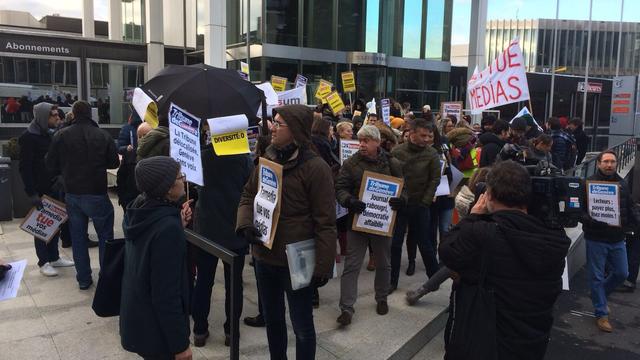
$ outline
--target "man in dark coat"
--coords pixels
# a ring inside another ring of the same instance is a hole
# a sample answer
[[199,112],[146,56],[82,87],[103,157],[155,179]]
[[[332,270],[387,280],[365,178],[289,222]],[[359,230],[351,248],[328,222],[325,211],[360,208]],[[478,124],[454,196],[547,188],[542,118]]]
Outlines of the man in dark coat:
[[578,118],[573,118],[568,122],[567,128],[571,133],[576,141],[577,153],[576,161],[576,165],[582,163],[588,149],[589,139],[585,132],[584,132],[582,119]]
[[[194,230],[205,237],[242,256],[239,268],[235,269],[240,275],[240,280],[239,292],[234,295],[238,319],[241,315],[243,302],[242,273],[244,265],[244,257],[247,253],[248,245],[244,238],[236,235],[235,231],[237,210],[244,185],[248,180],[253,170],[253,164],[250,155],[217,156],[211,146],[207,146],[202,152],[203,173],[205,186],[198,188],[198,199],[195,213]],[[209,335],[208,327],[212,290],[218,262],[218,258],[198,248],[195,252],[197,275],[192,301],[192,315],[194,322],[194,346],[199,347],[204,346]],[[225,345],[229,346],[230,340],[231,269],[229,264],[224,263],[225,307],[226,320],[224,324]]]
[[136,153],[138,142],[137,129],[142,122],[140,118],[134,110],[133,110],[127,123],[122,127],[118,137],[118,152],[122,157],[121,163],[117,173],[117,188],[119,203],[125,212],[129,202],[136,198],[139,193],[135,185],[135,180],[134,171],[136,163]]
[[[564,262],[571,241],[562,229],[549,229],[538,219],[526,214],[531,192],[530,178],[526,169],[518,163],[509,160],[496,163],[488,174],[486,193],[480,196],[470,215],[466,217],[452,229],[441,244],[439,251],[441,261],[459,276],[459,281],[454,284],[447,327],[445,331],[445,359],[451,360],[476,358],[483,359],[489,354],[453,355],[468,348],[475,334],[470,334],[470,338],[452,340],[451,335],[458,327],[483,331],[494,324],[477,324],[465,323],[465,317],[455,317],[457,303],[471,300],[455,297],[470,293],[461,291],[463,287],[473,286],[478,283],[483,258],[488,264],[484,287],[494,292],[495,304],[495,348],[489,350],[497,352],[497,359],[542,360],[545,354],[553,319],[553,306],[561,291]],[[488,313],[494,309],[485,309]]]
[[479,167],[484,167],[493,165],[498,155],[509,138],[509,124],[503,120],[496,120],[492,127],[491,131],[487,131],[480,136],[479,140],[482,145]]
[[548,125],[550,129],[550,134],[553,138],[552,155],[552,159],[554,164],[558,169],[567,170],[573,167],[574,163],[576,149],[575,138],[563,130],[559,118],[553,117],[548,120]]

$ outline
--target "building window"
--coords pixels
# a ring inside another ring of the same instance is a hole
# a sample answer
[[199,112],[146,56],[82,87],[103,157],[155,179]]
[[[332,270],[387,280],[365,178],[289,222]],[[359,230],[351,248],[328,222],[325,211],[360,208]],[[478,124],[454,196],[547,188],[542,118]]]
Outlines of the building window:
[[364,36],[365,2],[361,1],[347,0],[339,0],[338,19],[337,38],[338,44],[338,50],[345,51],[364,51]]
[[378,52],[379,46],[379,41],[378,37],[380,24],[380,0],[366,0],[366,14],[365,37],[365,52]]
[[403,30],[402,52],[402,56],[406,58],[420,58],[420,49],[422,21],[422,6],[423,0],[405,0],[404,5]]
[[443,55],[444,39],[445,0],[428,0],[427,5],[426,34],[425,45],[425,59],[443,60]]
[[269,43],[298,46],[298,0],[266,0],[266,41]]
[[145,41],[144,26],[144,8],[145,4],[144,0],[123,0],[122,3],[123,29],[124,27],[123,36],[123,41],[142,43]]
[[89,101],[93,107],[97,108],[98,119],[98,123],[103,124],[115,124],[120,125],[127,121],[131,113],[130,105],[132,98],[133,90],[144,82],[144,66],[139,64],[102,63],[92,62],[89,65],[89,77],[90,81],[89,96]]
[[327,49],[334,49],[334,31],[336,27],[333,22],[333,1],[319,0],[304,0],[304,18],[303,47]]

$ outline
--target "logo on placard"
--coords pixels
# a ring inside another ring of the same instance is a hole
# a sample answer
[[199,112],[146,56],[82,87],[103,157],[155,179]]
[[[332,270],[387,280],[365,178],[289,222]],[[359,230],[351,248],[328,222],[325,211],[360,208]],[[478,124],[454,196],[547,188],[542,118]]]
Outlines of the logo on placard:
[[276,173],[267,167],[262,166],[261,171],[261,183],[265,185],[272,186],[270,187],[277,188],[278,186]]

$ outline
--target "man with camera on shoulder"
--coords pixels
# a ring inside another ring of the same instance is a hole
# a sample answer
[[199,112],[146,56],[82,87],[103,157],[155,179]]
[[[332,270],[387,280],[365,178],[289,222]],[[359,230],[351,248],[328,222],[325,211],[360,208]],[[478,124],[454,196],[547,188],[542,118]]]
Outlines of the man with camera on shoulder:
[[446,359],[494,358],[501,359],[544,359],[553,320],[552,314],[553,306],[561,291],[564,260],[571,242],[562,229],[552,229],[545,227],[541,220],[526,213],[531,195],[531,179],[526,169],[515,161],[498,161],[487,175],[486,190],[478,199],[470,214],[454,227],[445,238],[439,248],[441,262],[456,273],[445,337]]

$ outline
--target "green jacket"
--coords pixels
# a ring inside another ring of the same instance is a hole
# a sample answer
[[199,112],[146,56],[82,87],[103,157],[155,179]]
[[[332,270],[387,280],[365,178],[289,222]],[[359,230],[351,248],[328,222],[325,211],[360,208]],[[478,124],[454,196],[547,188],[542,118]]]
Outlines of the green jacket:
[[170,156],[170,139],[168,127],[160,126],[151,131],[139,140],[137,151],[137,161],[156,156]]
[[[362,155],[358,152],[344,162],[340,170],[336,180],[336,199],[341,206],[348,208],[349,199],[353,197],[358,198],[360,193],[360,188],[364,171],[370,171],[381,174],[402,178],[402,170],[400,162],[394,158],[384,150],[379,150],[379,154],[377,159],[373,160]],[[352,221],[353,215],[350,211],[348,222],[349,225]]]
[[409,142],[408,141],[393,148],[392,155],[395,159],[399,160],[402,165],[402,171],[404,175],[404,184],[408,199],[408,205],[421,205],[430,206],[433,200],[437,186],[439,185],[441,176],[441,166],[438,153],[432,146],[420,147]]

